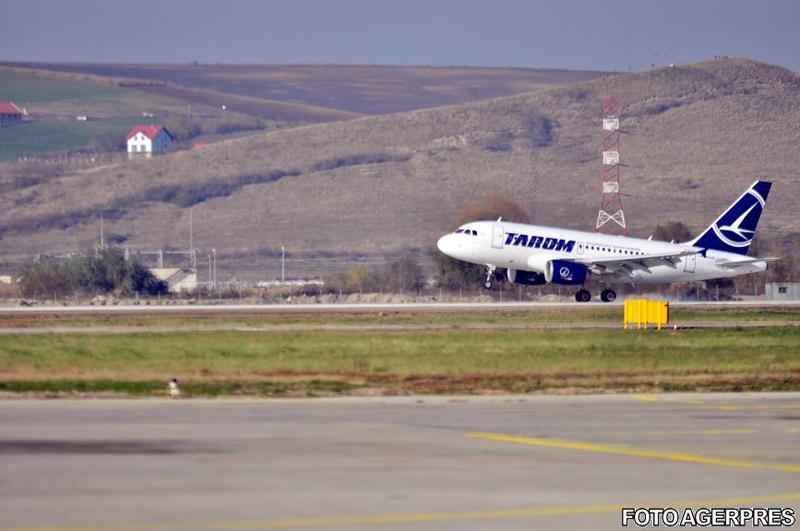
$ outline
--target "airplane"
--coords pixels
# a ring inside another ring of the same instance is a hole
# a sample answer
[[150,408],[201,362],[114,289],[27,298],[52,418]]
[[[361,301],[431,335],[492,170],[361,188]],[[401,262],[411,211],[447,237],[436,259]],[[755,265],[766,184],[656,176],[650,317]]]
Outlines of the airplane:
[[617,295],[610,285],[621,284],[640,285],[679,282],[690,282],[729,277],[766,271],[768,262],[777,258],[750,258],[747,253],[766,202],[772,182],[756,180],[735,202],[697,237],[685,243],[666,242],[598,233],[507,222],[501,220],[469,222],[438,239],[437,246],[442,253],[456,259],[485,266],[487,270],[485,288],[491,288],[496,268],[506,268],[508,280],[515,285],[537,285],[552,284],[581,286],[574,296],[577,302],[589,302],[593,296],[584,286],[589,275],[596,275],[604,286],[599,298],[604,302],[613,302]]

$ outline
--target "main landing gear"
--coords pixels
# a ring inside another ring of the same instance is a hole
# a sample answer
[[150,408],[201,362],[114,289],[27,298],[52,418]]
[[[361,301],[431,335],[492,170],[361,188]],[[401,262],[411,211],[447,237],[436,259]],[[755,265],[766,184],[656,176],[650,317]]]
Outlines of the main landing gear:
[[584,289],[582,289],[575,293],[575,298],[577,302],[589,302],[591,299],[591,294],[588,290]]
[[616,298],[616,292],[611,289],[607,288],[602,291],[600,297],[603,302],[613,302]]
[[497,266],[491,265],[487,265],[487,276],[483,286],[487,289],[491,289],[493,282],[494,274]]
[[[613,302],[616,298],[616,293],[611,289],[607,288],[602,291],[600,295],[600,299],[604,302]],[[577,302],[589,302],[591,299],[591,294],[587,289],[582,289],[575,293],[575,298]]]

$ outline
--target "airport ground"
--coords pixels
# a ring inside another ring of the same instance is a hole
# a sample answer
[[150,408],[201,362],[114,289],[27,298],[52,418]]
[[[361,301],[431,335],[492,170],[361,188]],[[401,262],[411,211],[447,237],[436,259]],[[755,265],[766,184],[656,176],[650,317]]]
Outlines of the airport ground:
[[323,398],[319,399],[113,400],[8,400],[0,402],[0,530],[9,531],[267,529],[365,529],[412,530],[619,529],[621,507],[661,506],[668,507],[790,507],[800,511],[798,439],[800,435],[800,393],[695,394],[565,396]]
[[268,396],[291,397],[351,395],[562,393],[681,391],[800,391],[800,307],[788,305],[689,305],[673,307],[669,330],[622,330],[620,305],[408,305],[200,308],[79,308],[38,310],[16,309],[0,311],[0,392],[5,396],[164,396],[168,379],[179,378],[185,396]]

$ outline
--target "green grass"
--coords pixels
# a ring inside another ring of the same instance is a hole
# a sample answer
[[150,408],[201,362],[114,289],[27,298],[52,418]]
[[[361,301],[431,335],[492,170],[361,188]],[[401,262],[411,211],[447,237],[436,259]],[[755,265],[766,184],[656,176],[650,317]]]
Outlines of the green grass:
[[[0,72],[0,101],[9,100],[21,107],[26,107],[35,121],[0,129],[0,160],[4,160],[87,147],[93,139],[114,136],[121,144],[128,129],[133,125],[142,121],[141,112],[173,106],[177,109],[178,102],[155,98],[133,90],[91,82],[10,72]],[[86,122],[75,121],[75,115],[88,115],[91,119]]]
[[[186,113],[186,103],[177,99],[127,88],[78,79],[69,79],[5,71],[0,71],[0,101],[14,101],[19,107],[27,107],[33,122],[0,129],[0,160],[14,159],[23,156],[32,156],[88,147],[93,139],[111,136],[121,145],[131,125],[147,121],[165,122],[170,115]],[[227,113],[201,105],[192,107],[197,124],[208,124],[209,130],[222,119],[235,122],[239,114]],[[78,115],[88,115],[89,121],[80,123],[74,119]],[[154,113],[155,118],[143,118],[142,112]]]
[[93,119],[87,122],[69,121],[44,121],[28,123],[6,128],[0,129],[0,160],[14,159],[19,157],[40,155],[47,153],[59,152],[88,147],[94,139],[112,137],[121,144],[124,140],[124,136],[131,126],[141,122],[141,118],[131,117],[109,118]]
[[479,373],[498,374],[528,372],[543,374],[575,373],[590,374],[611,373],[776,372],[800,368],[800,328],[709,329],[672,332],[605,330],[448,330],[377,333],[355,332],[208,332],[180,333],[16,335],[4,336],[0,345],[0,374],[27,374],[50,378],[111,374],[119,378],[187,375],[202,379],[235,378],[281,373],[325,374],[379,371],[400,376]]
[[[142,330],[129,333],[68,333],[0,336],[0,392],[46,395],[109,393],[134,396],[163,395],[167,379],[178,376],[189,396],[312,396],[363,393],[375,394],[637,390],[800,390],[800,326],[737,327],[639,331],[616,329],[569,329],[569,324],[594,321],[619,322],[620,309],[601,308],[582,310],[359,314],[285,313],[281,314],[128,316],[116,315],[61,319],[56,316],[3,316],[0,327],[56,325],[131,328],[162,326],[178,327],[244,326],[265,327],[264,331],[245,332],[217,330],[160,332]],[[798,321],[797,310],[768,309],[682,310],[676,313],[686,321]],[[408,325],[429,324],[444,326],[433,330],[314,330],[302,327],[360,324]],[[524,323],[528,322],[564,323],[564,328],[530,329],[470,329],[459,326],[475,323]],[[269,330],[270,325],[298,325],[297,331]]]
[[118,97],[122,89],[114,86],[106,86],[95,83],[48,76],[36,76],[28,74],[4,71],[0,73],[0,101],[12,101],[21,107],[29,107],[33,105],[67,100],[77,103],[102,99],[106,100]]
[[[611,308],[510,310],[492,311],[404,311],[398,312],[386,311],[381,314],[374,312],[323,312],[245,313],[206,313],[150,315],[96,315],[77,317],[67,314],[62,315],[8,316],[0,317],[0,327],[88,327],[92,328],[113,327],[129,327],[133,328],[152,327],[247,327],[345,325],[430,325],[453,326],[479,324],[519,324],[534,323],[563,324],[566,328],[571,324],[600,322],[607,323],[621,323],[622,307]],[[672,322],[684,324],[703,322],[800,322],[800,310],[791,307],[779,308],[671,309],[670,314]]]

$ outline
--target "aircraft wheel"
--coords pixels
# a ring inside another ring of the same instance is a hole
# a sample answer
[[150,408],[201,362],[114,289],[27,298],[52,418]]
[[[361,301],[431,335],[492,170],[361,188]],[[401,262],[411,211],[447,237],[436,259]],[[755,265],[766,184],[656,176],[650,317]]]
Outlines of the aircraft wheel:
[[601,300],[604,302],[613,302],[616,298],[616,292],[611,289],[606,289],[601,292]]
[[582,289],[575,293],[575,298],[577,302],[589,302],[591,299],[591,293],[584,289]]
[[493,284],[491,281],[488,280],[484,282],[484,287],[487,289],[491,289]]

